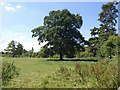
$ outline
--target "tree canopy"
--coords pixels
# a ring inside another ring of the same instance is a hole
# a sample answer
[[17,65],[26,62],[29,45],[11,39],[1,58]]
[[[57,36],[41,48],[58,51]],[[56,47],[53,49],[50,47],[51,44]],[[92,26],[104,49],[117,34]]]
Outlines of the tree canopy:
[[38,39],[39,43],[41,43],[45,41],[46,42],[48,43],[43,47],[50,48],[54,53],[59,54],[60,54],[60,60],[64,59],[62,57],[63,53],[65,55],[71,56],[74,55],[75,51],[80,49],[84,45],[84,41],[85,41],[83,36],[81,34],[79,30],[81,27],[83,23],[82,16],[78,15],[80,14],[76,14],[76,15],[71,13],[66,9],[62,10],[50,11],[49,15],[44,17],[44,25],[42,26],[40,26],[32,30],[33,35],[31,36],[33,37],[37,37],[38,35]]

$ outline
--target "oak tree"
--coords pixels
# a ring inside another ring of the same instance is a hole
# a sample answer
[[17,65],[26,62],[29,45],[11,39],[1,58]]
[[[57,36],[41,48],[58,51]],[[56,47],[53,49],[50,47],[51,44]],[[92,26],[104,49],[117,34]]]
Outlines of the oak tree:
[[71,56],[74,55],[75,51],[80,49],[84,44],[84,38],[81,34],[79,30],[81,27],[83,23],[82,16],[81,16],[78,14],[74,14],[70,13],[67,9],[62,10],[50,11],[49,15],[44,17],[44,22],[43,26],[40,26],[32,30],[33,35],[31,36],[36,37],[38,36],[38,40],[40,44],[41,43],[45,41],[46,43],[44,47],[46,47],[53,51],[55,54],[59,54],[60,56],[60,60],[63,60],[63,55]]

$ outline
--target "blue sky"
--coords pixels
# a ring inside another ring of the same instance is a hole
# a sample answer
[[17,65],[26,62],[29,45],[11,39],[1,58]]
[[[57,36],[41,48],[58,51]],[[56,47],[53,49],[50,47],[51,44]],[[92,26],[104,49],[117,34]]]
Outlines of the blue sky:
[[85,38],[86,39],[88,39],[90,36],[90,29],[94,27],[98,27],[100,22],[97,20],[99,16],[98,15],[101,11],[101,6],[106,3],[104,2],[74,2],[76,3],[70,2],[60,2],[62,3],[56,2],[19,2],[14,2],[10,3],[1,3],[0,7],[2,11],[2,31],[0,41],[0,45],[2,45],[2,47],[0,50],[1,51],[6,48],[7,44],[12,40],[15,40],[19,42],[23,45],[25,49],[29,50],[33,47],[35,51],[37,51],[41,48],[40,47],[38,44],[37,38],[32,38],[32,35],[31,30],[35,28],[36,27],[41,26],[43,23],[43,18],[52,10],[58,10],[67,9],[72,13],[76,14],[80,14],[82,16],[83,20],[83,24],[80,30],[80,31]]

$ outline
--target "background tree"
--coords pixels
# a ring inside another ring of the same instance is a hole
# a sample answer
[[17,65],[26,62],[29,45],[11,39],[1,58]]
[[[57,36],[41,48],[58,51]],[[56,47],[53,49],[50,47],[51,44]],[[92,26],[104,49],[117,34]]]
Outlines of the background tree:
[[90,44],[89,48],[89,52],[92,52],[94,57],[95,56],[98,54],[100,55],[100,48],[104,42],[106,42],[109,38],[110,37],[113,35],[117,35],[116,32],[116,28],[115,28],[117,21],[118,14],[118,10],[116,8],[117,2],[108,2],[108,3],[103,5],[102,8],[102,10],[99,15],[99,19],[97,19],[101,22],[100,27],[97,28],[95,27],[89,31],[91,31],[91,38],[87,41],[89,41],[89,46]]
[[52,11],[49,13],[49,16],[45,16],[44,21],[44,25],[36,28],[32,30],[33,35],[31,36],[36,37],[38,36],[38,40],[40,44],[41,43],[44,41],[48,43],[44,46],[51,49],[49,50],[51,50],[57,54],[61,55],[60,56],[60,60],[63,60],[63,54],[69,56],[74,55],[75,51],[80,49],[84,44],[84,39],[79,31],[79,30],[82,25],[83,21],[82,22],[82,17],[78,14],[74,15],[76,14],[72,14],[66,9],[62,10]]
[[119,3],[115,2],[107,2],[109,3],[105,4],[102,6],[102,10],[99,15],[99,19],[97,19],[101,22],[100,27],[99,31],[100,30],[99,34],[99,38],[101,42],[101,44],[105,43],[103,42],[109,39],[108,38],[112,35],[116,35],[116,28],[115,28],[117,21],[118,13],[118,9],[117,11],[116,5]]
[[91,39],[90,37],[88,41],[89,43],[89,47],[88,52],[89,52],[93,53],[93,57],[95,57],[97,54],[99,44],[98,46],[99,39],[98,36],[99,32],[99,28],[94,27],[93,29],[90,29],[91,33]]
[[13,55],[11,56],[14,58],[16,51],[15,43],[16,45],[16,43],[13,39],[8,45],[8,47],[4,50],[8,53]]
[[115,28],[115,26],[117,22],[116,18],[118,17],[118,13],[117,15],[118,11],[116,7],[116,5],[119,3],[117,2],[109,2],[106,4],[102,5],[102,12],[100,12],[99,16],[100,16],[98,20],[103,24],[111,28]]
[[23,45],[19,43],[18,44],[16,49],[16,53],[18,56],[22,55],[23,51]]
[[117,36],[112,36],[105,42],[104,43],[100,48],[101,53],[103,57],[105,56],[110,58],[111,60],[112,56],[114,56],[118,54],[118,47],[120,44],[120,42],[118,42],[118,38],[120,37]]
[[17,42],[13,40],[8,44],[8,47],[4,50],[9,54],[11,54],[14,59],[15,55],[16,55],[20,56],[22,54],[23,50],[23,45],[18,42]]
[[[98,20],[101,22],[99,30],[99,35],[98,33],[99,39],[99,48],[101,48],[101,46],[104,46],[104,44],[107,50],[104,51],[107,51],[106,54],[109,54],[109,57],[112,58],[111,54],[112,56],[112,50],[111,50],[113,46],[114,48],[114,44],[112,44],[112,43],[108,41],[107,43],[107,40],[113,35],[117,35],[116,32],[116,28],[115,28],[117,21],[118,13],[118,9],[117,11],[116,5],[119,3],[115,2],[108,2],[108,3],[103,5],[102,8],[102,12],[100,12],[99,16],[100,16]],[[99,50],[100,57],[102,54]]]

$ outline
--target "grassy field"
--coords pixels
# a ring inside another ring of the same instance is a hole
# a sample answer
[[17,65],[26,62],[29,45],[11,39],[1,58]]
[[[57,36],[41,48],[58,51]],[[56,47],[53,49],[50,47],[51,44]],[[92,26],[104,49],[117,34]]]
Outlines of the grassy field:
[[[15,66],[19,68],[20,68],[19,75],[20,76],[18,76],[10,81],[10,82],[7,86],[3,86],[3,87],[12,88],[38,88],[43,87],[41,88],[50,87],[54,88],[71,87],[76,87],[85,88],[89,87],[90,88],[94,87],[95,88],[99,84],[98,82],[95,87],[95,84],[94,85],[93,80],[91,84],[91,80],[94,79],[96,80],[94,74],[92,74],[85,77],[87,77],[89,81],[87,84],[83,83],[81,83],[85,81],[84,78],[79,82],[76,83],[75,79],[75,77],[77,81],[79,81],[80,76],[76,73],[73,71],[77,70],[77,64],[78,64],[78,68],[80,67],[83,72],[87,72],[88,75],[89,73],[94,72],[89,70],[89,69],[92,65],[93,66],[95,70],[101,69],[101,72],[103,73],[102,71],[107,72],[105,69],[109,71],[109,74],[107,74],[109,77],[110,73],[112,76],[110,76],[111,80],[116,79],[117,71],[117,59],[115,58],[106,64],[106,61],[93,62],[73,61],[48,61],[48,59],[46,58],[7,58],[3,57],[2,60],[3,61],[10,62],[14,61]],[[69,77],[67,76],[66,75],[67,72],[70,73]],[[64,77],[68,77],[69,79],[64,78]],[[89,79],[89,76],[91,76],[91,79]],[[71,82],[76,84],[70,84]],[[116,87],[117,85],[113,86]],[[97,68],[98,66],[100,68]],[[85,73],[84,77],[86,75]],[[64,84],[64,85],[62,84],[63,82]],[[111,82],[110,86],[112,84]],[[109,81],[112,82],[114,81]],[[115,82],[117,83],[116,80]],[[80,65],[79,67],[79,63]],[[102,66],[100,65],[104,65]],[[102,75],[104,74],[100,74]],[[108,85],[107,87],[109,87]],[[64,69],[61,69],[62,68]],[[60,71],[61,70],[63,71]],[[68,71],[65,71],[66,70]],[[113,71],[110,71],[111,70]],[[65,76],[64,74],[65,73]],[[56,84],[57,83],[59,84]]]

